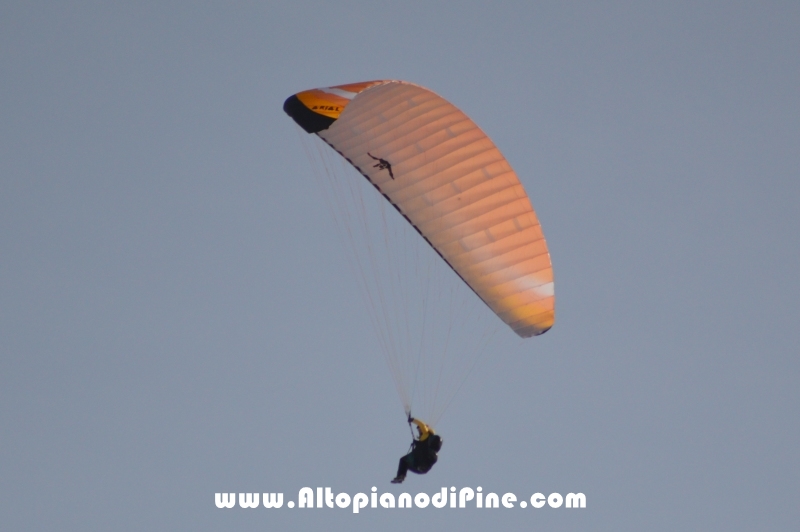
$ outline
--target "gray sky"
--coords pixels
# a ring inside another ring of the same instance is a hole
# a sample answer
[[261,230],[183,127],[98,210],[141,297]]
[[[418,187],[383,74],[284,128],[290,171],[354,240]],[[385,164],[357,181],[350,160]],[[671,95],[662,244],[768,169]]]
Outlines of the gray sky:
[[[5,530],[285,529],[297,528],[406,530],[413,527],[579,530],[790,530],[800,525],[799,327],[800,215],[800,5],[796,2],[582,2],[293,2],[193,3],[4,2],[0,7],[0,526]],[[487,361],[437,426],[446,441],[438,464],[427,476],[411,476],[401,489],[388,483],[410,437],[387,369],[293,124],[281,109],[285,97],[304,89],[374,79],[404,79],[428,87],[460,107],[489,134],[516,170],[532,199],[548,240],[556,276],[557,324],[543,336],[524,341],[501,329]],[[283,491],[291,500],[302,486],[331,486],[335,492],[417,492],[467,486],[519,494],[582,491],[588,498],[587,510],[371,510],[356,516],[345,510],[217,510],[214,492]]]

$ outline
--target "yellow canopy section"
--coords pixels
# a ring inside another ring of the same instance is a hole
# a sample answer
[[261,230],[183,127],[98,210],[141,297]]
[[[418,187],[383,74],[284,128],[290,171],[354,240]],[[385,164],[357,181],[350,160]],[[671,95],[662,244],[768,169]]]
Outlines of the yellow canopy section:
[[379,81],[373,81],[323,88],[313,89],[299,93],[295,96],[308,108],[316,113],[335,119],[338,118],[340,114],[348,103],[359,93],[368,87],[383,82]]
[[331,87],[317,88],[298,93],[288,98],[284,104],[284,111],[288,114],[309,133],[315,133],[328,127],[334,120],[338,119],[340,115],[349,102],[362,91],[374,85],[385,83],[385,81],[368,81]]
[[514,171],[494,144],[478,126],[456,107],[427,89],[403,81],[371,81],[301,92],[287,99],[283,109],[308,132],[317,134],[346,159],[383,194],[452,268],[493,311],[520,336],[527,337],[545,333],[554,323],[554,287],[551,260],[540,225],[527,194]]

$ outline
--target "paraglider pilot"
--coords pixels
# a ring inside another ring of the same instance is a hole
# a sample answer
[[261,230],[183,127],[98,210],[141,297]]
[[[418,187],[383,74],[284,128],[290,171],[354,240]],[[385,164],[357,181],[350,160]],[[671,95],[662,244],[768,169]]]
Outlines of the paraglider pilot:
[[438,460],[437,453],[441,449],[442,441],[441,437],[435,434],[434,430],[423,422],[413,418],[409,413],[408,422],[416,424],[419,434],[412,442],[411,447],[408,453],[400,459],[396,477],[390,482],[395,483],[402,483],[405,478],[408,471],[420,474],[426,474]]

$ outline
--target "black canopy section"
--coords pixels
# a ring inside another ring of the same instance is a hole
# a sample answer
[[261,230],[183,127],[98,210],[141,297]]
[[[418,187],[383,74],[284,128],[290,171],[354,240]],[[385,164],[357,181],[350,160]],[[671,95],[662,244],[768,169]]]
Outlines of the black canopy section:
[[307,107],[298,99],[296,95],[287,98],[282,109],[299,125],[308,133],[315,133],[327,129],[336,119],[318,114]]

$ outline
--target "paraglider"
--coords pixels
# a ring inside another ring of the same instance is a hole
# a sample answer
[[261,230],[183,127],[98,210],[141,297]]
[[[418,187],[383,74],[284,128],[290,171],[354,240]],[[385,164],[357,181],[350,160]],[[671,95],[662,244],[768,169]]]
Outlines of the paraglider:
[[418,434],[413,440],[409,452],[400,459],[396,476],[391,482],[394,483],[402,483],[405,479],[407,472],[411,471],[417,474],[424,474],[428,472],[438,460],[437,454],[440,450],[442,445],[442,440],[440,436],[435,434],[434,430],[422,421],[409,416],[408,419],[409,424],[413,423],[417,426]]
[[[306,90],[286,99],[283,109],[306,132],[317,136],[355,168],[402,217],[407,224],[438,256],[437,261],[446,265],[498,318],[522,338],[543,334],[552,327],[555,317],[555,299],[551,259],[538,218],[517,175],[489,137],[458,108],[430,90],[408,82],[393,80],[380,80]],[[444,364],[463,357],[461,352],[453,352],[452,341],[466,327],[460,318],[450,318],[449,326],[439,327],[436,321],[459,310],[459,302],[442,311],[432,309],[426,300],[419,305],[419,328],[395,322],[397,307],[414,308],[414,302],[407,285],[383,287],[406,278],[391,269],[420,252],[394,251],[385,213],[376,223],[350,222],[368,202],[358,197],[343,215],[349,234],[361,229],[367,234],[366,259],[356,261],[371,307],[371,315],[410,424],[413,395],[423,395],[436,404],[425,417],[432,425],[414,420],[420,433],[401,462],[395,481],[401,482],[408,470],[424,474],[437,461],[431,443],[442,443],[431,427],[449,404],[473,366],[459,372],[451,392],[439,393],[447,372],[440,367],[428,372],[425,364],[438,356]],[[414,266],[423,300],[436,288],[427,269]],[[392,258],[382,263],[374,250],[385,242]],[[437,328],[446,330],[446,338],[438,344],[426,344]],[[420,382],[427,377],[435,384],[429,393]],[[335,200],[347,199],[348,191],[334,190]],[[370,237],[370,231],[380,231],[386,234]],[[386,281],[373,279],[385,274]]]

